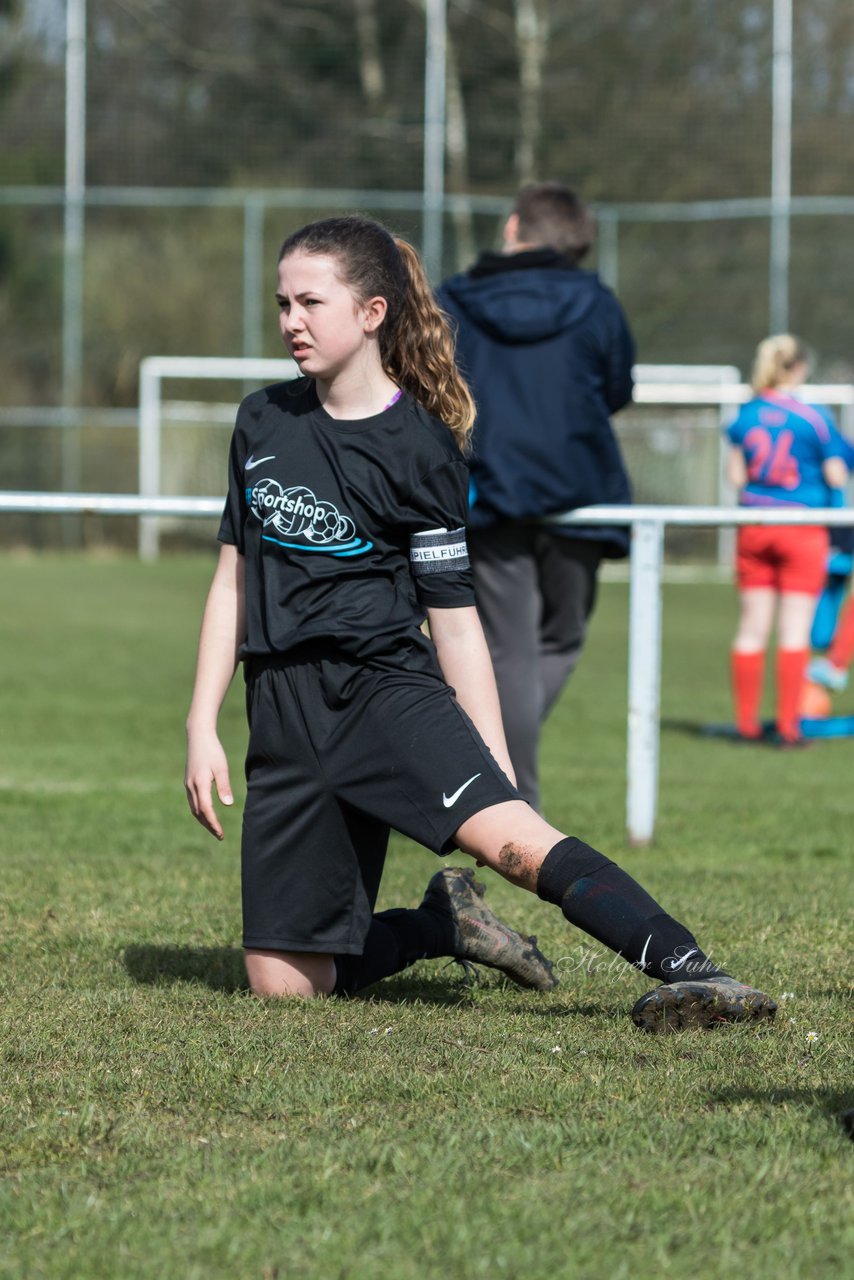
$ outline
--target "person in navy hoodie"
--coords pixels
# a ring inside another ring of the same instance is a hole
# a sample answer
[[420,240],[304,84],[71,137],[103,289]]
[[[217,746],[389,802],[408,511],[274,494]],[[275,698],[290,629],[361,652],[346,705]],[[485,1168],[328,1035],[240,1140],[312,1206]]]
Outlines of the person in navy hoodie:
[[578,267],[596,239],[594,215],[571,189],[554,181],[522,187],[503,230],[503,250],[483,253],[469,270],[445,281],[437,292],[439,303],[455,324],[457,364],[473,391],[477,409],[471,457],[469,543],[478,606],[496,674],[504,724],[519,791],[539,809],[538,749],[541,726],[578,662],[595,597],[600,560],[626,556],[629,541],[627,527],[556,526],[543,518],[590,504],[631,502],[630,482],[609,417],[632,400],[634,344],[624,312],[615,296],[594,273]]

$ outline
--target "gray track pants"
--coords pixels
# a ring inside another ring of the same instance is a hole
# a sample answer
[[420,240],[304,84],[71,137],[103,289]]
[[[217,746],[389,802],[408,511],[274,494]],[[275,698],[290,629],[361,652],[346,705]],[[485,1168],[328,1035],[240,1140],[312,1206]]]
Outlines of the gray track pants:
[[469,532],[468,541],[473,568],[478,609],[494,665],[508,747],[516,773],[519,792],[539,810],[538,747],[541,726],[577,663],[595,601],[601,543],[559,536],[540,526],[507,523]]

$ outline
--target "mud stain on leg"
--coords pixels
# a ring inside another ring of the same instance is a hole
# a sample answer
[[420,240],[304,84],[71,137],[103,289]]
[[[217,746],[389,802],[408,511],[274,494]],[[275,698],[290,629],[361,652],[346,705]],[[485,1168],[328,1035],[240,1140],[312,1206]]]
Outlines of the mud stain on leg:
[[500,849],[498,856],[499,871],[511,882],[533,891],[535,890],[537,877],[542,860],[541,851],[516,842],[509,842]]

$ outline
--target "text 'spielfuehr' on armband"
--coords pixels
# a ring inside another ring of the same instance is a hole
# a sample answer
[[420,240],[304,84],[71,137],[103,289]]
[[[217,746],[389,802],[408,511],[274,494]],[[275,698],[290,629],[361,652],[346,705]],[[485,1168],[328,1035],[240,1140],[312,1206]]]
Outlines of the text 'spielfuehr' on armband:
[[413,573],[417,576],[446,572],[454,572],[469,568],[469,560],[465,526],[453,530],[437,529],[414,534],[410,540],[410,560]]

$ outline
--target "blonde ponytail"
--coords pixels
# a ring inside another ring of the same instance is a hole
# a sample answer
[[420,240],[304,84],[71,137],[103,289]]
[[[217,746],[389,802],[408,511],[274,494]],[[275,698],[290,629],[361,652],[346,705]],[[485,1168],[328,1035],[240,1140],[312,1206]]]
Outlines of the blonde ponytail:
[[790,334],[771,335],[759,343],[755,357],[751,377],[751,385],[754,392],[758,393],[765,389],[772,389],[780,385],[795,366],[802,363],[809,365],[811,361],[809,350],[800,339]]

